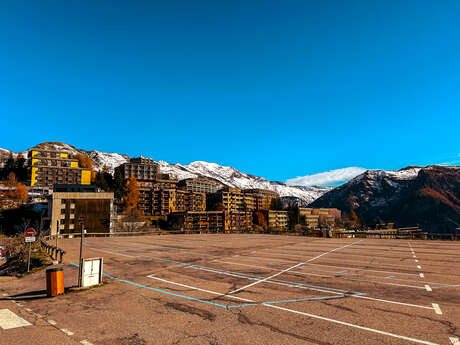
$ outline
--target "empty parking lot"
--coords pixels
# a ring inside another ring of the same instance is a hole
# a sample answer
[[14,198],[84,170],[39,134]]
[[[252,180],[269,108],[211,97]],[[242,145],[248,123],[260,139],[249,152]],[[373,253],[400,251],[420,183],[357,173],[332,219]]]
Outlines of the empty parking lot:
[[[460,312],[460,245],[454,242],[356,239],[328,239],[286,236],[237,234],[233,235],[181,235],[85,239],[85,257],[104,257],[105,286],[84,292],[72,293],[52,299],[23,297],[27,290],[39,291],[44,288],[43,272],[26,278],[0,285],[11,296],[19,296],[20,302],[34,314],[49,318],[73,333],[68,339],[80,344],[83,339],[93,344],[382,344],[458,344]],[[65,269],[66,286],[75,283],[80,239],[61,240],[62,247],[67,251]],[[34,324],[25,314],[24,319]]]

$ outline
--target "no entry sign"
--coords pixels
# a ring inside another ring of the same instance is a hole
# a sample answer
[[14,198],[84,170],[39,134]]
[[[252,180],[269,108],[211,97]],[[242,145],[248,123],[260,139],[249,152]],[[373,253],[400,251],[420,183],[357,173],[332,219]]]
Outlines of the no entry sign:
[[26,235],[26,237],[31,237],[35,236],[36,232],[33,228],[28,228],[25,233]]

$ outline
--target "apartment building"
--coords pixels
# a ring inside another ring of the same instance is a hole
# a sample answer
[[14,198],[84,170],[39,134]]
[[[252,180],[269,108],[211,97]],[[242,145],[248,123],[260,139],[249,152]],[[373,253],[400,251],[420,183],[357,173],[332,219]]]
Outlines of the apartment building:
[[168,223],[171,228],[177,230],[182,230],[188,233],[222,233],[224,230],[224,211],[188,211],[186,212],[179,212],[168,214]]
[[224,212],[224,230],[227,232],[242,232],[251,231],[253,223],[252,222],[252,212],[240,211],[234,211],[232,212]]
[[190,178],[179,181],[178,188],[184,190],[191,192],[206,193],[210,194],[211,193],[216,193],[221,187],[222,189],[222,184],[213,181],[208,179],[202,178]]
[[175,212],[198,211],[206,211],[206,194],[202,193],[198,193],[181,190],[176,190],[176,203]]
[[272,229],[287,230],[288,228],[288,212],[286,211],[279,211],[271,210],[267,212],[268,221],[267,223],[269,228]]
[[242,190],[226,187],[213,194],[208,194],[207,199],[208,208],[213,208],[217,206],[215,205],[221,204],[223,208],[226,212],[231,212],[240,211],[238,212],[253,211],[255,208],[255,200],[253,194],[246,194],[241,191]]
[[307,226],[311,228],[316,228],[316,227],[329,225],[330,226],[334,226],[337,219],[341,218],[341,211],[335,208],[300,208],[299,211],[300,217],[304,219]]
[[80,218],[84,217],[84,229],[89,233],[111,233],[113,228],[112,218],[113,212],[113,203],[114,193],[98,192],[96,186],[66,185],[55,185],[54,190],[48,201],[48,213],[51,219],[51,235],[56,235],[58,228],[60,233],[73,233],[81,231]]
[[28,185],[35,187],[52,187],[56,184],[82,184],[87,185],[91,183],[91,169],[83,168],[79,167],[79,161],[76,159],[72,159],[67,152],[50,150],[32,149],[27,152],[28,174]]
[[148,180],[144,180],[138,181],[139,189],[139,199],[138,208],[146,215],[153,215],[162,216],[166,215],[170,212],[176,212],[174,211],[168,211],[175,208],[175,203],[176,191],[178,180],[167,174],[160,174],[158,170],[157,177],[162,177],[162,179]]
[[121,165],[115,168],[115,177],[121,177],[124,179],[128,179],[133,176],[139,181],[153,181],[157,180],[159,172],[158,166],[153,159],[146,158],[142,157],[132,158],[128,162]]
[[258,211],[267,211],[270,209],[271,203],[273,199],[279,198],[279,194],[277,192],[269,190],[261,189],[246,189],[242,191],[246,195],[252,195],[255,201],[255,209]]

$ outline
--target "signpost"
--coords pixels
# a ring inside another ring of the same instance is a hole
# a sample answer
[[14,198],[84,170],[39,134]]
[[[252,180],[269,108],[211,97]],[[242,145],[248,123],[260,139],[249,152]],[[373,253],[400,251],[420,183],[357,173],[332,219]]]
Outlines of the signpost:
[[34,241],[35,243],[36,237],[35,239],[36,231],[32,228],[28,228],[25,233],[25,242],[28,243],[29,243],[29,250],[28,261],[27,272],[31,271],[30,270],[30,266],[31,250],[31,245]]
[[60,231],[59,228],[59,221],[56,221],[56,261],[58,258],[57,250],[58,246],[58,239]]
[[81,226],[81,232],[80,251],[79,265],[78,280],[78,286],[81,287],[82,285],[82,263],[83,265],[82,258],[83,243],[84,231],[85,233],[84,228],[85,220],[84,216],[80,216],[79,221],[79,222]]

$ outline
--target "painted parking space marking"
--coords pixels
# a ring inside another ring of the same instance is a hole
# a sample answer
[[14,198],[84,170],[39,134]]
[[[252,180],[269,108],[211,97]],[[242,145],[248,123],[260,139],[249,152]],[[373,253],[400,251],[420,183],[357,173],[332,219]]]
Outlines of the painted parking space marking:
[[8,309],[0,309],[0,327],[4,330],[28,326],[32,325],[31,323],[20,317]]
[[229,292],[229,294],[236,293],[260,283],[264,282],[277,276],[287,272],[293,269],[312,261],[317,259],[323,256],[336,251],[353,245],[357,243],[362,242],[362,239],[361,241],[357,241],[331,250],[323,253],[312,258],[308,260],[297,264],[282,270],[279,272],[270,276],[264,278],[260,280],[239,288]]
[[83,345],[94,345],[92,343],[86,340],[83,340],[79,342]]
[[69,336],[75,335],[74,334],[74,333],[66,329],[63,328],[59,330],[61,331],[65,334]]
[[379,334],[397,338],[405,340],[416,343],[428,345],[439,345],[439,344],[431,342],[413,338],[408,337],[399,335],[392,333],[379,330],[350,323],[321,316],[313,314],[303,312],[278,306],[274,305],[264,305],[262,306],[274,308],[302,315],[312,318],[314,318],[351,327]]
[[460,341],[459,338],[455,337],[449,337],[449,339],[452,345],[460,345]]
[[442,315],[442,312],[438,304],[434,303],[432,303],[434,309],[436,313],[436,314],[441,315]]

